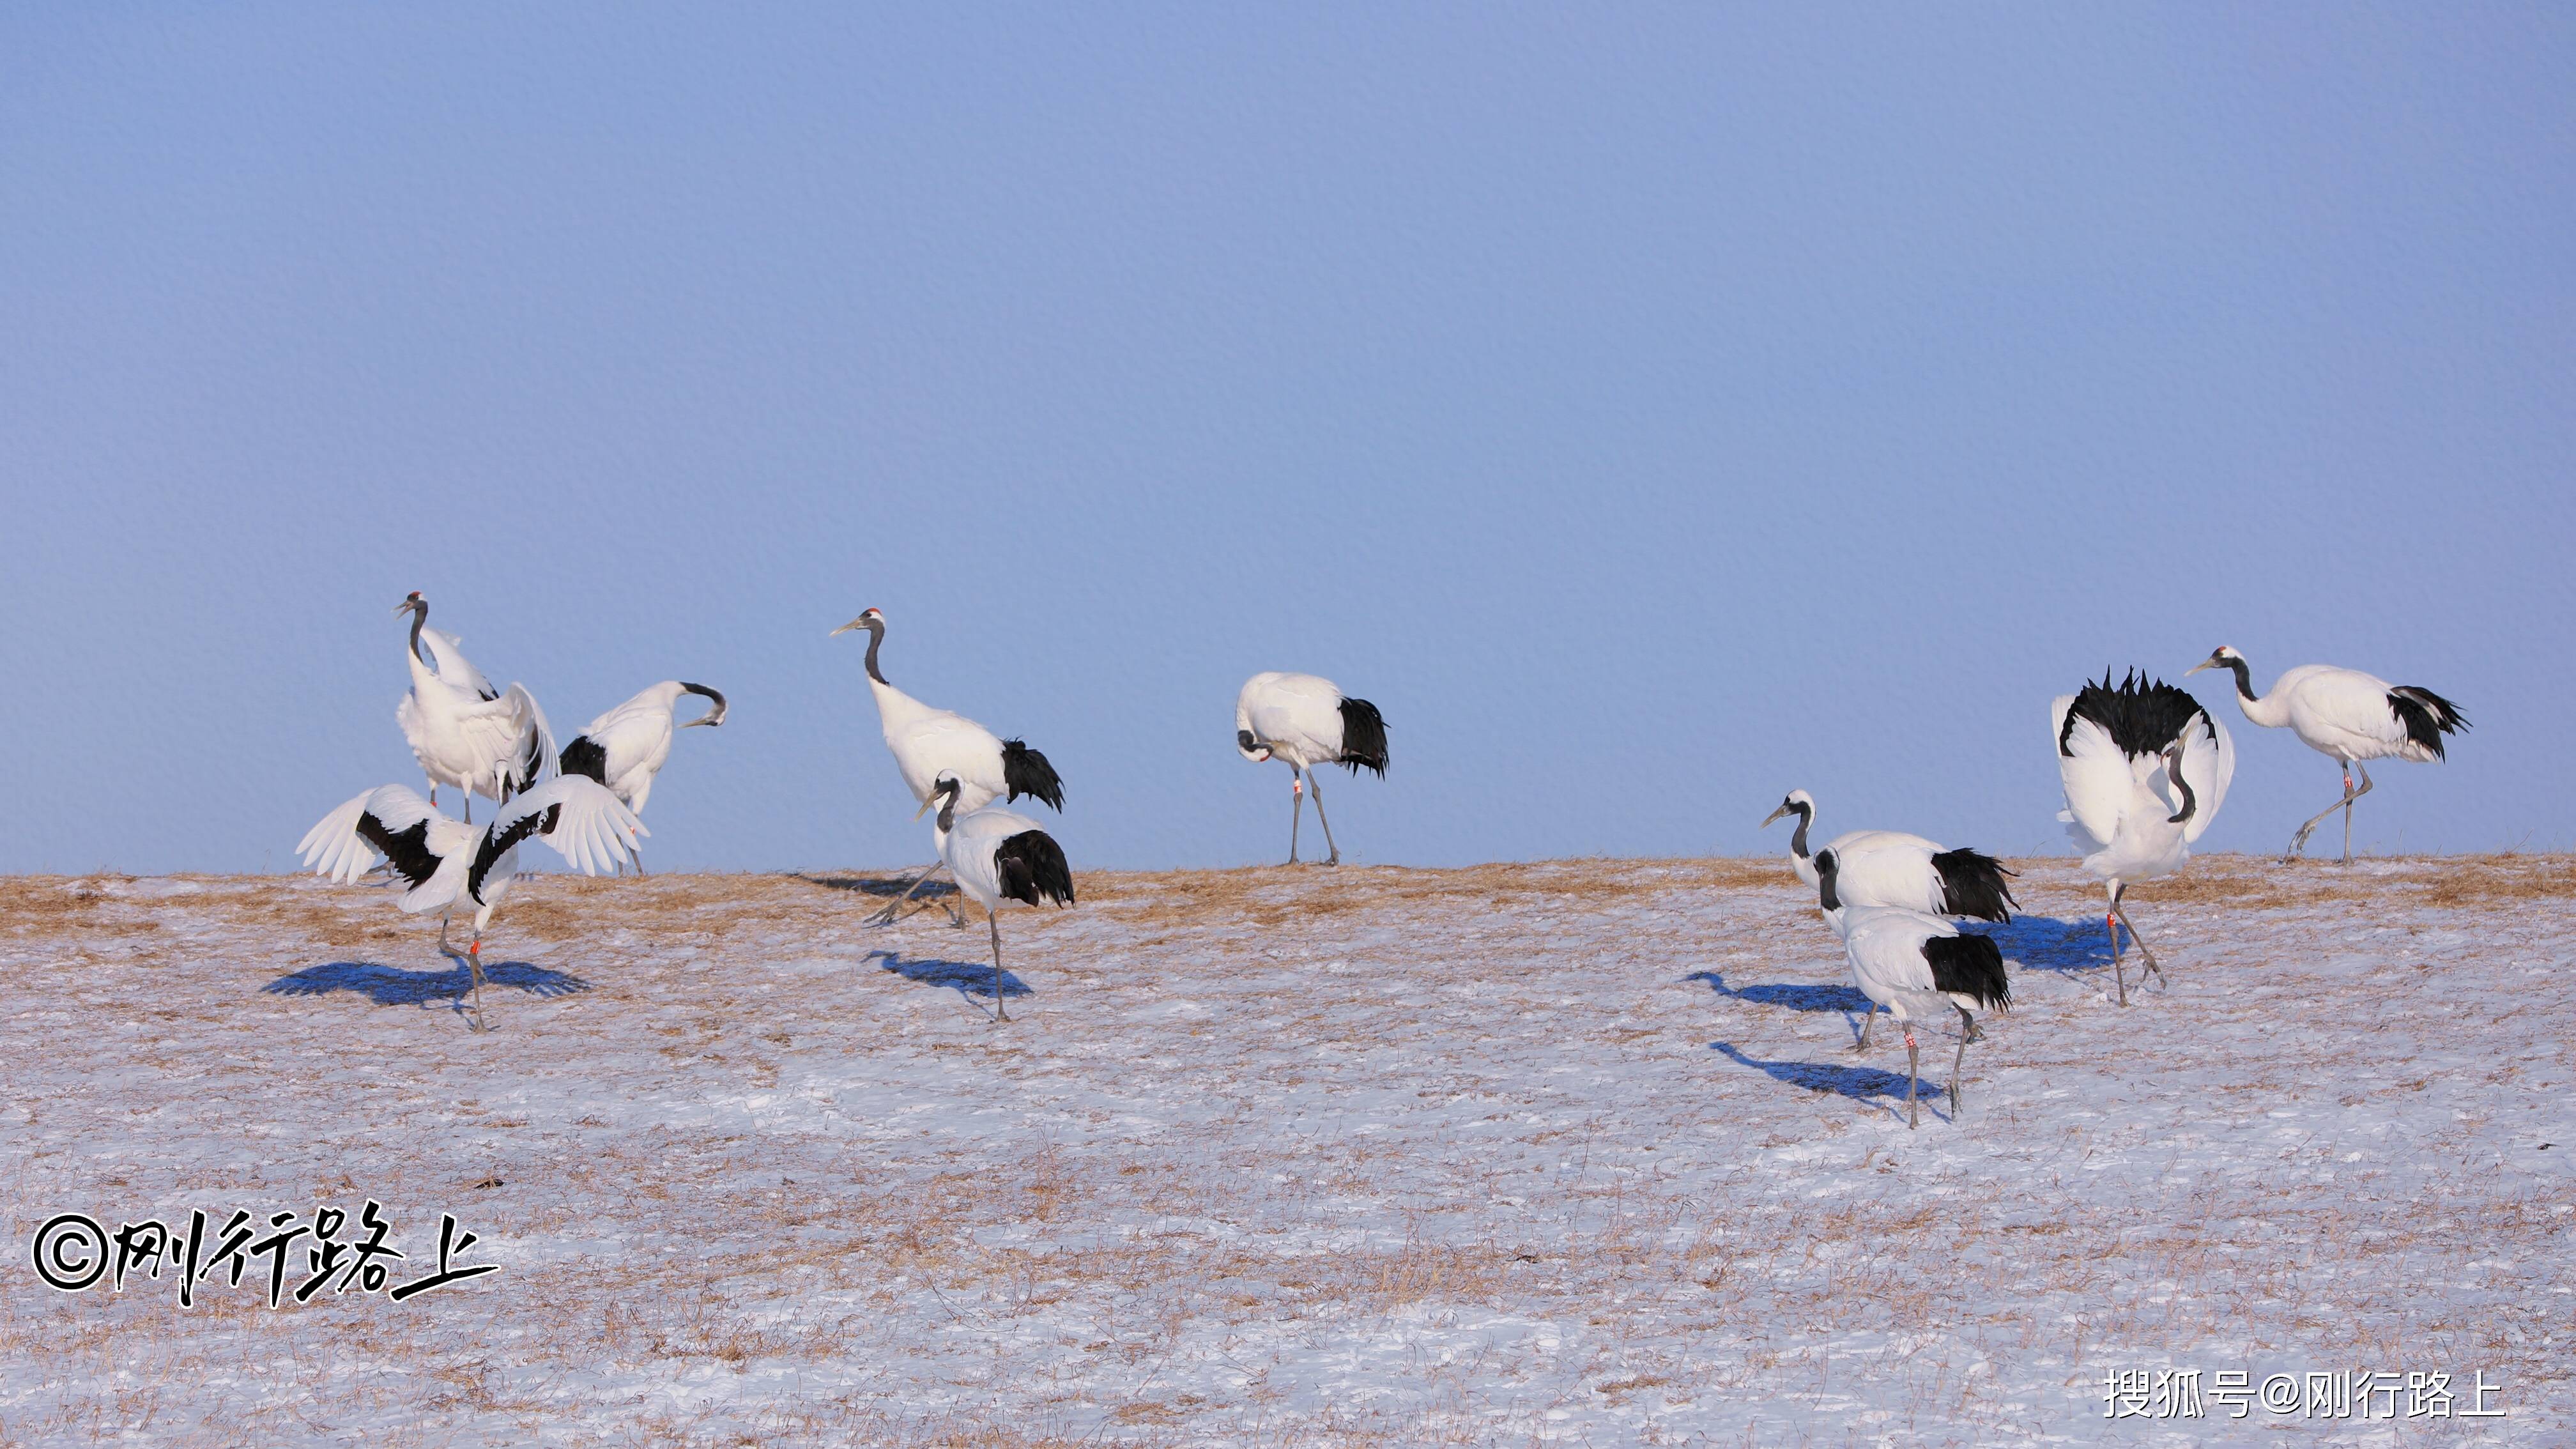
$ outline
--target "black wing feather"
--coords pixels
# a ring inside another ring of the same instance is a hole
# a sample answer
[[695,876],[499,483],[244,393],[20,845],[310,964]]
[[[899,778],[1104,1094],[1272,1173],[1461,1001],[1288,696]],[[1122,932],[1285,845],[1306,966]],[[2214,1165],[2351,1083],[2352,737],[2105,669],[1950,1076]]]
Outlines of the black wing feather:
[[1366,767],[1383,779],[1389,760],[1386,726],[1378,707],[1364,699],[1344,698],[1339,705],[1343,728],[1342,751],[1336,762],[1349,768],[1353,776]]
[[512,821],[505,827],[497,825],[486,831],[469,872],[468,893],[478,902],[482,900],[481,888],[488,874],[501,858],[531,835],[550,834],[558,823],[563,806],[556,804],[541,812],[530,812]]
[[1935,989],[1968,997],[1987,1009],[2008,1010],[2011,1004],[2009,986],[2000,948],[1992,938],[1982,935],[1966,934],[1952,937],[1931,937],[1923,943],[1922,951],[1930,967]]
[[561,771],[565,776],[581,775],[605,786],[605,750],[603,746],[586,735],[575,738],[563,751],[560,758]]
[[1061,906],[1074,903],[1074,889],[1068,862],[1059,845],[1042,830],[1027,830],[1007,838],[996,848],[995,861],[1002,897],[1035,906],[1048,899]]
[[417,887],[437,872],[441,861],[426,845],[427,817],[399,833],[393,832],[373,813],[362,813],[356,830],[406,881],[409,886]]
[[2404,727],[2411,741],[2426,748],[2439,760],[2447,757],[2441,736],[2470,728],[2453,703],[2429,690],[2416,686],[2397,686],[2386,696],[2393,714]]
[[1002,759],[1008,801],[1014,802],[1025,794],[1061,813],[1063,809],[1063,789],[1060,779],[1045,756],[1040,752],[1026,746],[1023,740],[1015,738],[1002,742]]
[[2017,904],[2006,880],[2014,875],[1995,858],[1965,847],[1934,855],[1932,863],[1941,881],[1945,914],[2008,923]]
[[2103,727],[2124,755],[2135,757],[2159,754],[2181,739],[2194,718],[2205,715],[2205,710],[2189,692],[2131,670],[2117,686],[2112,685],[2107,669],[2100,683],[2087,682],[2079,691],[2062,726],[2058,742],[2061,756],[2071,756],[2068,740],[2075,720],[2088,719]]

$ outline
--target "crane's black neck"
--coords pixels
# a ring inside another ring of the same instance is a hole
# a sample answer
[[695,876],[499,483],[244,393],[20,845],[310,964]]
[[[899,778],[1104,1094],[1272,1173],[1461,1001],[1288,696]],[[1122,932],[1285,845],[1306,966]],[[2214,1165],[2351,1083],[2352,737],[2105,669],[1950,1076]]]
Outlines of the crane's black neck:
[[2196,795],[2183,776],[2181,765],[2182,752],[2178,749],[2167,754],[2168,777],[2183,796],[2183,805],[2179,812],[2170,817],[2167,823],[2182,824],[2196,812]]
[[2238,692],[2243,700],[2251,702],[2258,698],[2251,685],[2248,664],[2241,658],[2228,658],[2220,661],[2229,668],[2234,675]]
[[427,607],[423,599],[414,603],[411,610],[413,616],[409,632],[409,646],[412,656],[424,663],[430,662],[422,653],[422,631],[425,625]]
[[1813,805],[1802,802],[1791,806],[1799,818],[1791,840],[1793,856],[1803,859],[1808,857],[1808,834],[1813,816]]
[[1826,851],[1815,857],[1818,873],[1820,908],[1828,913],[1842,909],[1837,890],[1837,880],[1839,863],[1833,851]]
[[942,790],[942,803],[937,819],[937,825],[940,832],[945,835],[953,830],[955,809],[958,798],[958,791],[952,788]]
[[879,651],[884,635],[884,625],[881,619],[871,618],[864,621],[864,626],[870,634],[870,640],[865,659],[866,672],[873,681],[880,684],[891,684],[881,673],[879,665]]

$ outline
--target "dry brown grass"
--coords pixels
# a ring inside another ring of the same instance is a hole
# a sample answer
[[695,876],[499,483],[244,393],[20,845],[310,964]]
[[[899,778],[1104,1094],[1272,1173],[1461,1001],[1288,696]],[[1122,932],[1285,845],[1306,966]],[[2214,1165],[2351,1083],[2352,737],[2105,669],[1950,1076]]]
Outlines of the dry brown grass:
[[[538,1247],[595,1234],[614,1245],[425,1313],[353,1303],[279,1312],[223,1292],[189,1315],[156,1300],[15,1296],[0,1307],[0,1359],[41,1363],[55,1389],[12,1410],[0,1440],[448,1442],[1409,1445],[1535,1439],[1552,1404],[1595,1442],[1681,1443],[1737,1405],[1776,1402],[1843,1439],[1999,1443],[2046,1432],[2050,1387],[2101,1365],[2243,1342],[2274,1366],[2489,1364],[2545,1397],[2567,1381],[2553,1348],[2568,1202],[2494,1167],[2565,1094],[2568,994],[2535,968],[2575,942],[2576,860],[2511,856],[2290,867],[2220,855],[2141,889],[2180,978],[2224,984],[2114,1013],[2079,973],[2023,972],[2029,1000],[1970,1053],[1970,1120],[1893,1130],[1830,1013],[1780,1003],[1841,973],[1781,860],[1575,861],[1465,868],[1083,874],[1076,911],[1013,913],[1004,926],[1033,997],[997,1032],[951,977],[906,978],[871,957],[980,962],[983,937],[923,917],[888,934],[858,930],[873,873],[530,880],[495,922],[498,942],[589,983],[559,1004],[502,993],[495,1036],[472,1039],[447,1012],[260,989],[317,962],[366,958],[430,973],[429,925],[398,916],[383,893],[272,879],[196,878],[201,894],[156,899],[123,878],[0,881],[0,942],[20,983],[12,1060],[98,1064],[31,1074],[0,1114],[0,1166],[19,1239],[46,1206],[381,1195],[410,1226],[452,1209],[499,1242]],[[2306,956],[2225,949],[2223,914],[2307,908],[2320,936],[2361,936],[2393,905],[2479,926],[2498,904],[2520,907],[2531,945],[2429,959],[2452,988],[2395,1013],[2320,1014]],[[1405,1339],[1421,1354],[1380,1399],[1319,1397],[1317,1361]],[[2086,917],[2100,892],[2062,859],[2015,862],[2032,909]],[[1560,1347],[1460,1348],[1488,1323],[1548,1324]],[[1864,1433],[1840,1405],[1857,1389],[1912,1416]],[[2276,1036],[2207,1034],[2230,1020],[2298,1022]],[[671,1383],[796,1386],[675,1398]],[[2141,1119],[2099,1109],[2138,1093],[2158,1104]],[[2471,1003],[2511,999],[2526,1014],[2501,1025]]]

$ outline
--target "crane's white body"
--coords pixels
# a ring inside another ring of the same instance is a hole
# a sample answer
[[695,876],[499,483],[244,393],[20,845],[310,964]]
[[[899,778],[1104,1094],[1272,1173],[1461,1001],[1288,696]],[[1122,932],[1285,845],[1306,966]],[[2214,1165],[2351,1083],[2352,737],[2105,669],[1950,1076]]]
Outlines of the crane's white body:
[[2441,756],[2412,738],[2388,703],[2395,688],[2380,678],[2355,670],[2320,664],[2294,667],[2277,677],[2270,691],[2258,699],[2236,694],[2245,719],[2262,727],[2287,727],[2306,745],[2347,765],[2384,757],[2429,764]]
[[1983,1004],[1961,993],[1938,991],[1922,947],[1927,939],[1959,936],[1959,927],[1936,915],[1905,909],[1848,905],[1841,911],[1843,942],[1856,986],[1876,1005],[1887,1007],[1900,1023],[1937,1018],[1955,1008],[1981,1010]]
[[1344,722],[1340,707],[1345,695],[1333,682],[1310,674],[1271,671],[1253,675],[1239,692],[1236,715],[1238,732],[1248,732],[1270,757],[1285,760],[1302,770],[1339,761],[1344,751]]
[[[1883,906],[1938,913],[1942,903],[1939,880],[1931,861],[1946,848],[1917,835],[1883,830],[1857,830],[1836,837],[1826,845],[1844,862],[1840,888],[1853,906]],[[1819,879],[1812,856],[1792,853],[1789,859],[1798,878],[1812,890]]]
[[580,734],[600,747],[604,754],[604,785],[634,812],[643,812],[659,771],[668,761],[676,733],[675,708],[687,688],[680,680],[657,683],[591,721]]
[[1007,794],[1001,740],[984,726],[955,712],[926,705],[893,685],[870,677],[869,685],[879,712],[883,737],[905,784],[918,802],[927,802],[941,774],[953,775],[960,783],[959,809],[970,813]]
[[627,807],[594,781],[578,776],[552,779],[512,798],[485,827],[468,826],[442,814],[406,785],[386,785],[353,797],[316,824],[297,846],[305,866],[341,884],[353,883],[383,852],[361,832],[361,818],[371,816],[397,836],[426,821],[424,847],[435,867],[426,877],[410,884],[397,904],[405,913],[453,917],[461,908],[470,912],[478,935],[506,895],[517,865],[518,844],[512,843],[487,868],[478,890],[472,882],[473,866],[486,840],[507,838],[522,821],[561,808],[550,829],[535,833],[583,874],[596,875],[635,855],[638,837],[650,834]]
[[[532,694],[520,683],[495,697],[486,678],[456,649],[454,637],[424,627],[420,636],[441,662],[436,670],[406,646],[412,688],[397,704],[397,721],[424,775],[434,786],[447,785],[498,800],[511,791],[526,788],[549,772],[554,751],[550,730]],[[532,775],[526,765],[532,755],[539,761]]]
[[953,827],[942,831],[934,822],[934,841],[940,860],[949,867],[962,893],[989,913],[997,912],[1003,903],[1022,904],[1003,896],[996,856],[1001,844],[1022,833],[1043,830],[1038,821],[1009,809],[987,806],[953,818]]
[[2065,695],[2051,703],[2052,744],[2062,737],[2066,750],[2057,757],[2067,808],[2060,815],[2089,872],[2113,885],[2165,875],[2179,868],[2217,813],[2232,779],[2235,749],[2225,727],[2203,710],[2183,729],[2181,772],[2194,797],[2192,813],[2179,823],[2172,820],[2184,803],[2161,754],[2126,755],[2097,722],[2079,717],[2069,729],[2066,718],[2076,696]]

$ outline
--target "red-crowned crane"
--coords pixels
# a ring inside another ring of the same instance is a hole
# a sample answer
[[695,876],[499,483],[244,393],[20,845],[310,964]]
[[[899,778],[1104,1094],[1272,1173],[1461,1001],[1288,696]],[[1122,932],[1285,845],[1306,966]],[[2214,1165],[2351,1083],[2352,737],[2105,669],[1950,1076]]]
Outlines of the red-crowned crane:
[[2067,809],[2059,815],[2083,856],[2083,868],[2105,881],[2109,904],[2106,916],[2120,1005],[2127,1004],[2121,968],[2121,927],[2140,948],[2148,972],[2164,977],[2153,953],[2124,912],[2123,897],[2129,884],[2177,871],[2222,804],[2234,769],[2234,745],[2224,727],[2185,690],[2131,673],[2114,687],[2107,672],[2101,682],[2051,702],[2052,729]]
[[996,1023],[1007,1020],[997,911],[1005,901],[1035,906],[1050,900],[1060,908],[1074,903],[1074,889],[1066,856],[1057,842],[1029,817],[993,805],[961,814],[964,786],[956,775],[943,772],[934,784],[932,800],[924,802],[923,811],[937,806],[934,835],[940,857],[969,899],[987,911],[991,934]]
[[2010,988],[1999,945],[1987,936],[1962,934],[1954,924],[1930,914],[1897,908],[1848,905],[1836,898],[1836,852],[1830,847],[1816,855],[1821,909],[1844,917],[1844,946],[1855,981],[1875,1006],[1886,1006],[1901,1024],[1909,1056],[1908,1126],[1918,1127],[1919,1050],[1912,1023],[1955,1009],[1963,1025],[1948,1089],[1953,1122],[1959,1117],[1965,1046],[1980,1035],[1971,1009],[2010,1010]]
[[[674,680],[657,683],[593,720],[561,752],[560,769],[564,775],[582,775],[602,784],[639,816],[643,811],[659,771],[668,760],[678,728],[722,726],[729,708],[723,694],[707,686]],[[699,695],[712,702],[707,714],[675,725],[676,705],[683,694]]]
[[[2373,788],[2364,761],[2391,758],[2421,763],[2446,759],[2444,737],[2470,728],[2454,703],[2421,686],[2394,686],[2360,671],[2325,665],[2299,665],[2277,676],[2269,693],[2258,697],[2252,688],[2247,660],[2235,648],[2223,645],[2185,675],[2220,667],[2233,672],[2240,709],[2248,721],[2264,727],[2288,726],[2301,741],[2343,765],[2343,797],[2301,826],[2284,852],[2284,864],[2301,854],[2314,828],[2340,808],[2344,813],[2343,865],[2351,860],[2351,807]],[[2352,776],[2360,770],[2358,790]]]
[[[1900,832],[1865,830],[1845,833],[1828,843],[1841,869],[1839,893],[1846,907],[1889,907],[1938,916],[1972,918],[2007,924],[2016,905],[2008,881],[2014,875],[1995,858],[1968,848],[1949,850],[1925,838]],[[1809,791],[1794,789],[1761,825],[1765,827],[1788,814],[1799,816],[1790,843],[1790,861],[1797,877],[1812,889],[1818,885],[1818,867],[1809,853],[1807,838],[1817,809]],[[1852,1051],[1865,1051],[1877,1010],[1873,1004]],[[1826,911],[1827,924],[1840,936],[1846,927],[1842,911]]]
[[1304,796],[1310,781],[1330,853],[1325,865],[1338,866],[1339,858],[1314,773],[1316,766],[1342,764],[1355,775],[1365,767],[1383,778],[1388,764],[1386,725],[1378,708],[1367,700],[1348,697],[1332,682],[1309,674],[1265,672],[1248,679],[1238,696],[1236,744],[1242,756],[1257,763],[1281,758],[1292,767],[1292,839],[1288,864],[1298,864],[1297,843]]
[[[894,757],[907,788],[925,809],[942,774],[957,778],[960,811],[971,812],[998,798],[1012,803],[1025,795],[1062,812],[1063,784],[1045,755],[1016,738],[1004,740],[965,716],[928,706],[890,684],[881,672],[879,656],[887,625],[881,610],[872,607],[832,632],[833,636],[863,628],[870,636],[864,663],[887,747]],[[913,893],[944,863],[935,861],[913,878],[904,894],[869,919],[878,925],[892,922]]]
[[441,920],[440,949],[452,953],[447,938],[448,921],[461,910],[470,913],[474,936],[466,957],[474,990],[473,1011],[478,1030],[481,1024],[479,947],[485,928],[508,892],[517,869],[517,849],[531,835],[543,840],[583,873],[595,875],[639,856],[638,838],[649,833],[626,806],[605,788],[585,777],[565,775],[536,786],[503,803],[488,826],[478,830],[443,815],[406,785],[386,785],[353,797],[314,826],[297,846],[305,866],[342,884],[352,883],[380,856],[408,886],[397,904],[408,914],[437,913]]
[[[499,694],[462,653],[455,636],[425,627],[429,609],[424,594],[414,590],[393,612],[413,615],[406,655],[413,685],[397,706],[397,720],[429,784],[432,809],[437,786],[450,784],[465,792],[464,812],[470,825],[472,794],[480,793],[498,802],[533,785],[553,769],[554,748],[546,720],[532,694],[520,683]],[[436,663],[423,660],[425,649]]]

